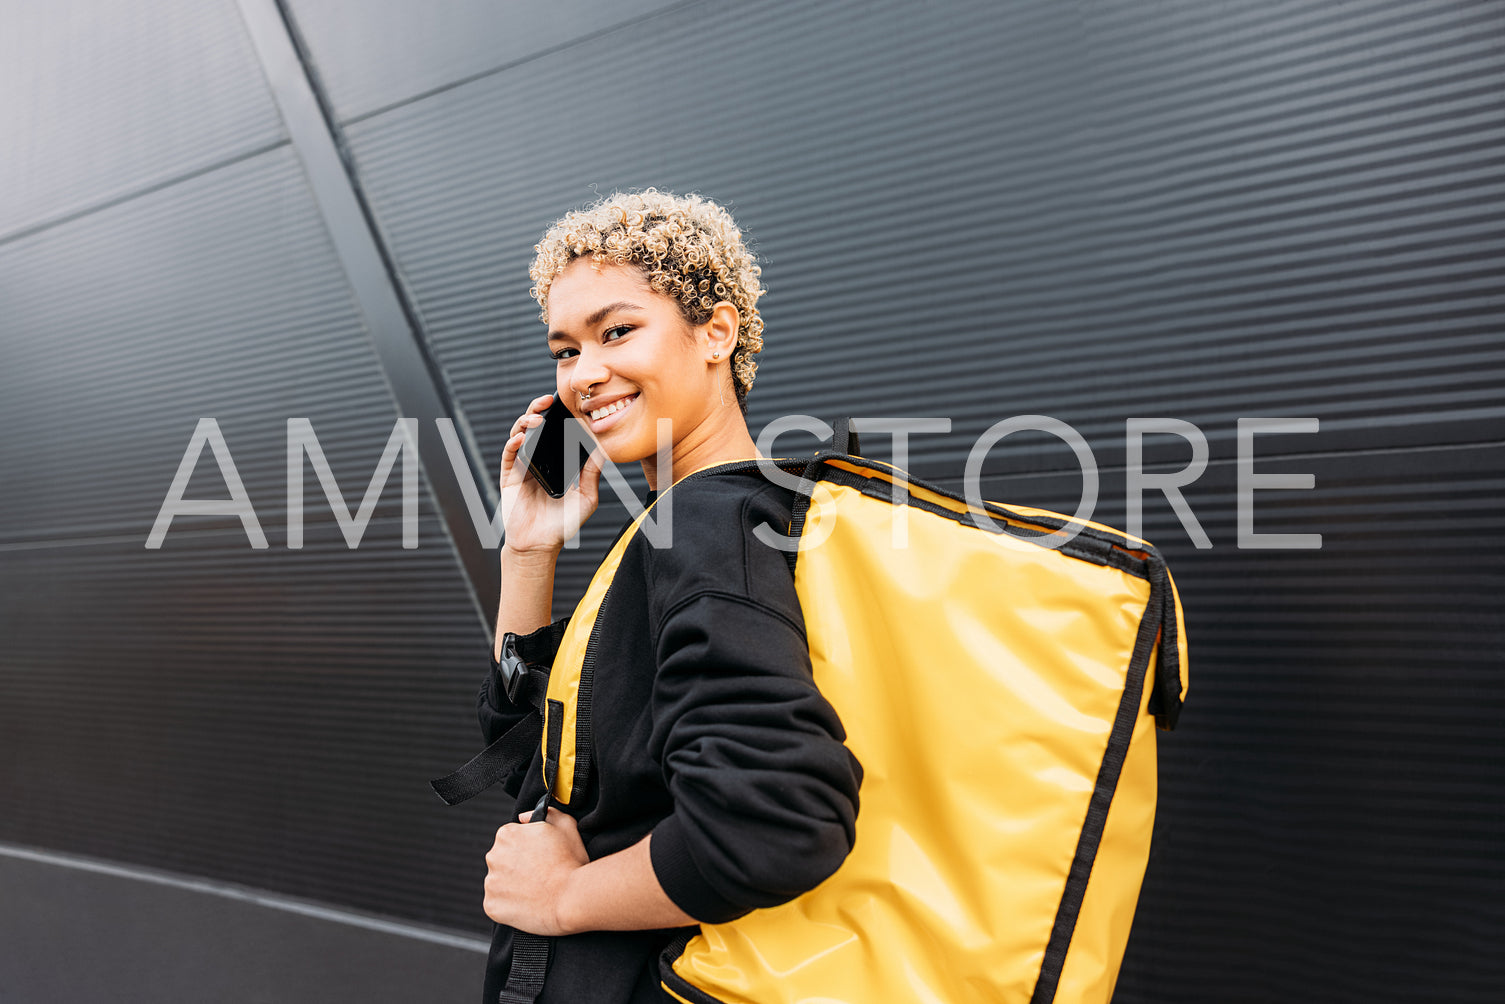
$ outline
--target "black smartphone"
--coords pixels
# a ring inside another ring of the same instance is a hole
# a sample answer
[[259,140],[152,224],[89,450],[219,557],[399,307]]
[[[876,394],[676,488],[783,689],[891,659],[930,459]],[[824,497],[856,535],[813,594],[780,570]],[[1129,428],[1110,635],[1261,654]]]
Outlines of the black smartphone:
[[[560,499],[578,476],[579,470],[590,457],[590,436],[581,423],[572,414],[559,394],[555,391],[553,403],[544,413],[544,421],[528,430],[519,452],[532,474],[551,497]],[[566,468],[566,443],[573,438],[578,444],[579,460],[572,470]],[[566,434],[566,426],[573,422],[576,434],[572,437]]]

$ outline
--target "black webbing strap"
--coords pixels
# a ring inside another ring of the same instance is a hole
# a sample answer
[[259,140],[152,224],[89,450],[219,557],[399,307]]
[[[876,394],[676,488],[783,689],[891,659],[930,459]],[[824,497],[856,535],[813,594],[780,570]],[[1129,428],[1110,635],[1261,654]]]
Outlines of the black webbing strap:
[[[502,641],[502,660],[492,662],[498,688],[512,704],[532,707],[525,717],[459,769],[446,776],[429,782],[438,796],[449,806],[465,801],[530,762],[544,733],[544,707],[549,707],[550,742],[545,755],[553,757],[553,770],[545,768],[546,790],[529,821],[544,822],[559,755],[562,703],[546,699],[550,667],[565,632],[569,616],[524,635],[507,634]],[[506,984],[499,994],[499,1004],[533,1004],[542,991],[552,952],[552,938],[513,929],[511,964]]]
[[552,949],[552,938],[522,931],[514,931],[512,939],[512,960],[507,981],[498,998],[499,1004],[533,1004],[542,991]]
[[[831,450],[820,450],[804,464],[799,483],[795,488],[795,496],[791,514],[791,523],[787,536],[797,538],[802,534],[805,520],[810,506],[815,485],[819,478],[819,472],[826,459],[833,456],[860,456],[860,442],[850,417],[842,416],[833,423],[833,444]],[[792,574],[797,567],[798,549],[784,551],[784,556]]]
[[469,799],[507,776],[530,760],[538,746],[542,731],[543,723],[540,714],[535,710],[465,764],[447,776],[428,782],[436,793],[447,805],[454,805]]
[[856,456],[860,456],[860,443],[858,435],[849,416],[842,416],[833,425],[833,448],[837,453]]
[[1147,709],[1156,719],[1157,727],[1163,730],[1171,730],[1176,727],[1182,703],[1182,691],[1180,675],[1180,642],[1177,628],[1175,596],[1170,583],[1164,560],[1158,553],[1151,552],[1147,567],[1153,591],[1161,596],[1160,633],[1158,647],[1156,678],[1152,687]]
[[[515,930],[512,939],[513,951],[507,982],[499,997],[499,1004],[532,1004],[543,989],[552,945],[552,938]],[[546,698],[548,728],[544,744],[544,769],[545,791],[543,797],[533,811],[528,824],[546,822],[549,801],[557,778],[562,736],[564,706],[561,701]]]
[[504,639],[502,661],[491,660],[498,688],[514,705],[529,706],[533,711],[464,765],[447,776],[430,781],[430,785],[446,804],[455,805],[472,797],[504,778],[529,761],[541,738],[543,723],[542,715],[550,673],[549,666],[561,641],[568,621],[567,617],[522,636],[508,634]]

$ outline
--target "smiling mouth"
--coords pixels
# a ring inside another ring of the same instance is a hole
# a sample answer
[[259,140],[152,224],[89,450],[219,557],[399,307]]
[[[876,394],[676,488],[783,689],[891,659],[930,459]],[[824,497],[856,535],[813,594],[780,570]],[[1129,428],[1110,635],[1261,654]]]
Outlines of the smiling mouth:
[[592,423],[601,421],[629,407],[637,398],[638,394],[633,394],[601,409],[587,413]]

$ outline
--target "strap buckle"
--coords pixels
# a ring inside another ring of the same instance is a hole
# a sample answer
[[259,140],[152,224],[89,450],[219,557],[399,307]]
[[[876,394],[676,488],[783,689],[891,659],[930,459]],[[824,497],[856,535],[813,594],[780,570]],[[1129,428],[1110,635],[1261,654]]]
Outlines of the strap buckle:
[[503,640],[500,660],[498,664],[500,674],[507,698],[515,704],[520,704],[524,697],[524,689],[528,679],[528,669],[526,663],[517,650],[516,643],[519,636],[512,632],[505,632]]

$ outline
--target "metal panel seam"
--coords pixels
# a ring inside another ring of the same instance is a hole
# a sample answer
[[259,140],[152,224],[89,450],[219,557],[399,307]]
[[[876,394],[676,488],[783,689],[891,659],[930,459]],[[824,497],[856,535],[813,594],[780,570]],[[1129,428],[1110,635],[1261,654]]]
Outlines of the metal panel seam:
[[452,418],[473,482],[482,485],[483,498],[494,506],[496,493],[487,480],[474,436],[449,389],[362,189],[355,168],[286,5],[280,0],[238,0],[238,5],[292,143],[368,331],[399,415],[418,418],[421,462],[431,496],[464,576],[483,628],[489,624],[483,597],[499,574],[488,566],[483,549],[461,547],[470,510],[457,479],[432,460],[449,456],[434,420]]

